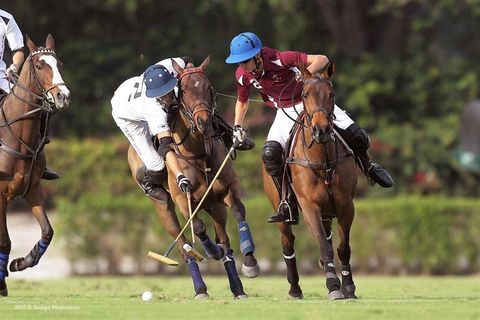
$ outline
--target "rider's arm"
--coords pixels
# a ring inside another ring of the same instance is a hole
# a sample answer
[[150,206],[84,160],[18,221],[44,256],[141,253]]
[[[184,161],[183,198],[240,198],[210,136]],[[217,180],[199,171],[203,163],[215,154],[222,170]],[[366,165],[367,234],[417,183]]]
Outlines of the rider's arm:
[[[175,152],[168,152],[165,157],[166,164],[168,165],[169,169],[173,171],[176,177],[180,172],[181,174],[181,169],[177,158],[175,154]],[[170,137],[170,130],[168,130],[157,134],[157,138],[158,138],[160,142],[160,139],[166,137]]]
[[309,72],[313,74],[320,71],[321,70],[328,64],[329,60],[325,55],[307,55],[307,68]]
[[236,101],[235,110],[235,118],[234,125],[238,125],[242,126],[244,119],[248,110],[249,104],[248,99],[246,102],[242,102],[239,100]]
[[20,67],[24,61],[24,54],[22,48],[16,50],[15,51],[12,58],[13,63],[17,68],[17,70],[20,70]]

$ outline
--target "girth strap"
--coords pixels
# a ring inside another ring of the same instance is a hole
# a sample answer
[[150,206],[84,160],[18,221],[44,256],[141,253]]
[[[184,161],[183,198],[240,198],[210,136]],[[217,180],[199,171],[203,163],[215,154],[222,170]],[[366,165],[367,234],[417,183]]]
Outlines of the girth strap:
[[13,156],[14,157],[25,161],[30,160],[32,159],[34,155],[33,154],[29,154],[25,155],[19,152],[4,144],[0,141],[0,149]]

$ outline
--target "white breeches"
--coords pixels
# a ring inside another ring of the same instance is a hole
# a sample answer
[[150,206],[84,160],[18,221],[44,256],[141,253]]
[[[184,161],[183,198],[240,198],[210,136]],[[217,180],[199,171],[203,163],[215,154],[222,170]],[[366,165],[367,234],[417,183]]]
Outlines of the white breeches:
[[[303,109],[303,103],[301,102],[292,107],[282,109],[277,108],[276,115],[268,134],[267,141],[276,141],[280,143],[284,148],[289,137],[290,131],[294,125],[294,121],[289,118],[297,119],[298,115]],[[334,110],[335,120],[333,121],[336,126],[344,130],[355,122],[348,116],[344,110],[335,105]]]
[[162,171],[165,167],[165,161],[158,153],[153,144],[152,135],[149,130],[148,124],[145,121],[133,122],[126,121],[122,119],[114,118],[115,121],[139,156],[149,171]]
[[10,91],[10,87],[12,85],[8,83],[10,82],[5,78],[5,74],[0,72],[0,89],[1,89],[7,93],[11,92]]

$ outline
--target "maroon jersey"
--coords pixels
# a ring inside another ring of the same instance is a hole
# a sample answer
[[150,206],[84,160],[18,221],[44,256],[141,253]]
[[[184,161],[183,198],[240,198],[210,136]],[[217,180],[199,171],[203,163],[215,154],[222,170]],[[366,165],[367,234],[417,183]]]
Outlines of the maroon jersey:
[[263,60],[263,66],[264,70],[262,75],[258,75],[251,72],[247,72],[240,65],[236,71],[238,101],[245,103],[249,98],[250,89],[252,85],[259,90],[266,105],[281,108],[290,107],[302,100],[301,95],[304,84],[296,79],[296,67],[307,63],[307,54],[295,51],[280,51],[266,47],[262,47],[261,56]]

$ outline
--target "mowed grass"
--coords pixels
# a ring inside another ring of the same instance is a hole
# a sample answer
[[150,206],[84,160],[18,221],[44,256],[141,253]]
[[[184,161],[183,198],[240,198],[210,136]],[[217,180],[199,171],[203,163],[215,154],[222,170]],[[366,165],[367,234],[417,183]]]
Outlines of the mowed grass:
[[[227,279],[222,277],[205,277],[211,299],[204,301],[194,301],[191,278],[185,277],[162,277],[88,278],[90,277],[39,281],[8,279],[10,297],[0,299],[0,319],[180,319],[242,319],[246,320],[281,319],[432,319],[480,319],[480,277],[374,277],[360,276],[356,278],[358,300],[338,301],[331,302],[327,300],[323,277],[302,277],[300,283],[304,292],[305,300],[292,300],[288,298],[288,284],[284,277],[260,277],[256,279],[242,279],[245,289],[249,296],[249,300],[234,300],[229,290]],[[139,297],[144,290],[151,290],[155,297],[149,302],[143,302]]]

